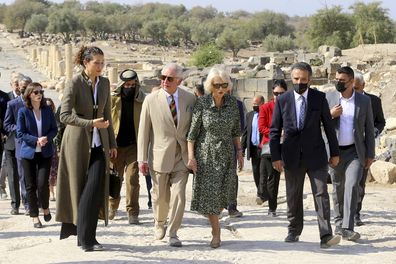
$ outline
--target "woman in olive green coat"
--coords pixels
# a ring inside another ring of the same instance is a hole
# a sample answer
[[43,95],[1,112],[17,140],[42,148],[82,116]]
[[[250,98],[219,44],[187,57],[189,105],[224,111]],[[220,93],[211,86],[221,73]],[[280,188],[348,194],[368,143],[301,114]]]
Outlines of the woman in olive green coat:
[[84,67],[82,73],[74,77],[69,85],[65,88],[61,108],[60,119],[66,126],[63,136],[60,153],[57,184],[58,188],[56,220],[62,222],[61,239],[73,235],[77,235],[78,243],[84,251],[103,250],[102,246],[96,241],[96,230],[99,212],[107,226],[109,179],[109,157],[116,157],[116,144],[111,117],[111,101],[109,79],[100,76],[104,63],[104,54],[98,47],[82,47],[76,57],[76,63]]

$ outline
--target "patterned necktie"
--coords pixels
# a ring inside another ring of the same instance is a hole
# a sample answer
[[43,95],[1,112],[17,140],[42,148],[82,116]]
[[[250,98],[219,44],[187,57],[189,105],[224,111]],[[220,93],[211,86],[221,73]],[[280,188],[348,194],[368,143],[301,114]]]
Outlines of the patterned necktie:
[[300,108],[299,119],[299,130],[302,130],[304,126],[305,117],[306,109],[306,100],[304,96],[300,96],[301,101],[302,100]]
[[170,106],[169,104],[170,109],[174,122],[174,123],[177,128],[177,112],[176,105],[173,95],[171,95],[171,99]]

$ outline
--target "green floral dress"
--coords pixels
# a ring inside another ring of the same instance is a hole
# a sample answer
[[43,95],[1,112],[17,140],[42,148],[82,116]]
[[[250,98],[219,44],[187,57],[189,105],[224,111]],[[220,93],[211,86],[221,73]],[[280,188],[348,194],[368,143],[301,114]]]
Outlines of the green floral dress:
[[193,185],[193,192],[191,204],[191,210],[196,211],[202,214],[212,214],[216,215],[220,214],[222,208],[226,208],[228,204],[228,193],[231,176],[235,172],[236,168],[234,156],[234,151],[233,138],[240,136],[240,117],[236,98],[227,94],[224,97],[224,104],[219,108],[216,107],[211,94],[199,98],[194,108],[191,125],[187,140],[190,141],[195,141],[195,157],[197,161],[197,172],[194,176]]

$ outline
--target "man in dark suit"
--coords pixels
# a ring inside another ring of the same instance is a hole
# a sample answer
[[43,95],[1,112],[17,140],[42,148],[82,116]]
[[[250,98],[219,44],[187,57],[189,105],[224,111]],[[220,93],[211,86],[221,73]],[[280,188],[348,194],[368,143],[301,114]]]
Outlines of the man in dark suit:
[[[6,134],[3,127],[3,123],[7,107],[7,102],[10,100],[8,94],[3,91],[0,90],[0,167],[2,165],[1,164],[5,164],[2,159],[3,157],[3,139]],[[6,199],[7,197],[7,193],[5,189],[6,187],[5,183],[5,179],[7,175],[5,166],[1,168],[0,177],[0,199]]]
[[[11,200],[11,205],[12,207],[11,214],[15,215],[19,214],[20,198],[22,195],[22,202],[25,208],[25,215],[29,215],[29,206],[27,201],[25,184],[25,180],[23,175],[23,171],[19,154],[19,150],[21,144],[20,139],[15,138],[16,130],[16,125],[19,109],[25,105],[21,96],[29,83],[31,83],[31,79],[29,77],[18,75],[18,77],[13,77],[11,84],[12,84],[14,91],[9,93],[10,98],[14,95],[20,94],[16,98],[11,100],[8,102],[4,120],[4,129],[7,134],[7,138],[4,145],[6,160],[6,164]],[[17,78],[18,82],[18,89],[15,88],[14,78]]]
[[[383,112],[381,100],[380,98],[372,94],[366,93],[364,90],[365,86],[365,82],[362,74],[358,72],[355,72],[354,79],[354,88],[356,92],[362,93],[370,97],[372,109],[374,125],[374,133],[376,139],[380,135],[384,128],[386,123]],[[362,206],[362,202],[365,195],[365,188],[367,177],[368,169],[364,168],[363,171],[362,177],[359,184],[359,196],[356,214],[355,215],[355,225],[359,226],[364,225],[364,222],[361,220],[360,213]]]
[[370,98],[354,91],[353,87],[354,83],[354,72],[349,66],[338,68],[336,75],[336,80],[335,84],[337,91],[327,93],[326,97],[328,101],[332,118],[337,134],[340,152],[340,163],[329,170],[333,185],[333,196],[336,228],[334,233],[342,235],[344,239],[355,241],[360,238],[360,234],[354,231],[354,219],[357,207],[358,199],[358,189],[360,180],[362,176],[363,168],[368,169],[373,161],[375,152],[374,129]]
[[247,160],[251,159],[253,174],[254,179],[257,190],[257,196],[256,200],[257,204],[261,204],[267,199],[263,195],[262,191],[259,189],[260,173],[260,163],[261,159],[260,154],[261,149],[259,147],[260,141],[260,135],[258,127],[258,122],[259,108],[265,101],[263,96],[259,95],[254,97],[252,102],[253,106],[253,111],[248,112],[246,115],[246,122],[243,133],[241,141],[241,145],[243,149],[244,154],[246,149]]
[[[284,242],[297,242],[303,228],[303,189],[305,174],[309,176],[317,214],[320,234],[320,248],[326,248],[338,244],[341,236],[333,236],[330,221],[330,205],[327,187],[328,163],[332,166],[336,166],[339,161],[339,153],[338,144],[334,128],[332,124],[329,108],[324,93],[309,88],[313,71],[308,63],[300,62],[292,66],[291,76],[293,85],[293,89],[278,97],[274,109],[270,131],[270,150],[274,168],[279,171],[285,170],[287,205],[287,215],[289,223],[287,236]],[[326,135],[330,143],[330,159],[328,159],[324,142],[321,132],[321,124],[323,125]],[[281,146],[282,129],[284,142]]]

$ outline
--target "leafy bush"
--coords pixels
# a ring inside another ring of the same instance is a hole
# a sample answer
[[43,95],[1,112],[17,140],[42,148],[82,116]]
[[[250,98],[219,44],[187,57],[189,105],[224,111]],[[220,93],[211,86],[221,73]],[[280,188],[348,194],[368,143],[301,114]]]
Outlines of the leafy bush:
[[289,36],[281,36],[269,34],[265,39],[264,38],[263,45],[266,51],[269,51],[273,52],[277,51],[281,52],[292,49],[295,47],[293,39]]
[[209,45],[200,46],[192,55],[192,64],[198,67],[208,67],[216,64],[220,64],[223,62],[224,56],[223,52],[214,44],[207,44]]

